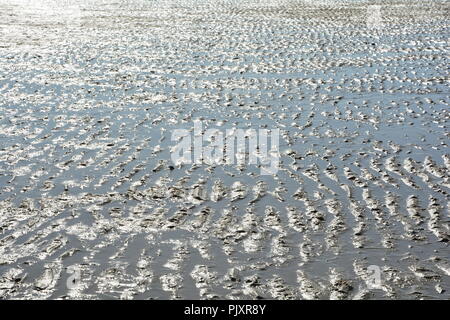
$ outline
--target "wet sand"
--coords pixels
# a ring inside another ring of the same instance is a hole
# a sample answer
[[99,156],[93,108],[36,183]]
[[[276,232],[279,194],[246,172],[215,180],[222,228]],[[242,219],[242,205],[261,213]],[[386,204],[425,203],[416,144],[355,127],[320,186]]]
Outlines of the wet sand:
[[[449,224],[450,219],[449,176],[449,2],[443,1],[298,1],[119,1],[42,1],[0,0],[0,299],[440,299],[450,299]],[[257,165],[174,165],[171,161],[171,132],[179,128],[192,129],[194,119],[202,119],[204,128],[280,129],[280,169],[276,175],[261,175]],[[381,5],[383,24],[381,28],[367,27],[367,7],[372,4]],[[370,265],[381,270],[381,287],[368,288]]]

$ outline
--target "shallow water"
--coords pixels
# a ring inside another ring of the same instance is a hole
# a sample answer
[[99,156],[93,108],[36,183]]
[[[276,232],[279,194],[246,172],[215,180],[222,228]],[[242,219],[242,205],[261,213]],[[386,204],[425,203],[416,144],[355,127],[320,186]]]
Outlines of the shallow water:
[[[447,1],[380,1],[383,24],[378,30],[366,26],[369,1],[142,1],[0,0],[0,297],[4,299],[110,299],[224,298],[229,299],[448,299],[450,287],[449,238],[449,112],[448,67],[449,5]],[[256,165],[185,165],[171,170],[171,135],[174,129],[192,129],[194,119],[202,119],[204,128],[280,128],[281,165],[277,175],[262,175]],[[370,265],[380,268],[382,285],[375,289],[368,288]]]

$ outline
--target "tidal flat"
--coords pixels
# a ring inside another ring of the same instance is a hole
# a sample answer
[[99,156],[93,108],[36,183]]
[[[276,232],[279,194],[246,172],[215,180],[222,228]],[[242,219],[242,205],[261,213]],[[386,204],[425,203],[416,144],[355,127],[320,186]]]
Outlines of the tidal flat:
[[[270,0],[128,0],[0,0],[0,299],[450,299],[450,240],[449,63],[449,1],[345,0],[340,1]],[[258,164],[185,164],[172,162],[174,130],[184,129],[192,131],[194,120],[200,120],[204,129],[280,129],[278,173],[262,176]],[[373,286],[374,273],[379,281]]]

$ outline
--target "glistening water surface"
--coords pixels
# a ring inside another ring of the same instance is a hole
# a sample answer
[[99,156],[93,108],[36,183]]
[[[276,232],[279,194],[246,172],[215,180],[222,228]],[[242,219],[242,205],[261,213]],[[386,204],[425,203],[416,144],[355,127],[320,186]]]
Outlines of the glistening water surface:
[[[5,299],[171,299],[175,298],[208,299],[450,299],[449,200],[449,7],[448,1],[226,1],[0,0],[0,298]],[[177,129],[193,129],[195,119],[201,120],[203,129],[280,129],[280,168],[275,175],[261,175],[257,165],[221,164],[173,164],[171,134]],[[371,270],[380,270],[380,286],[371,288]],[[377,25],[367,24],[374,9],[382,16]]]

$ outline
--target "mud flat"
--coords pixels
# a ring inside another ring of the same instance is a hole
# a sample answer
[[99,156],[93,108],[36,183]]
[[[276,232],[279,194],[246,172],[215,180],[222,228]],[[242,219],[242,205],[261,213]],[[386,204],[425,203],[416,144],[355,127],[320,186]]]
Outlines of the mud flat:
[[[449,52],[449,3],[443,1],[128,1],[0,0],[0,299],[217,299],[448,299],[450,287],[449,236],[450,207],[449,98],[448,60]],[[194,119],[203,120],[203,128],[280,128],[280,169],[276,175],[262,175],[255,165],[179,165],[171,162],[172,130],[192,128]],[[381,25],[367,26],[368,16],[373,5],[381,6]],[[371,270],[379,270],[381,282],[377,288],[370,287]]]

